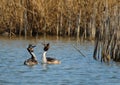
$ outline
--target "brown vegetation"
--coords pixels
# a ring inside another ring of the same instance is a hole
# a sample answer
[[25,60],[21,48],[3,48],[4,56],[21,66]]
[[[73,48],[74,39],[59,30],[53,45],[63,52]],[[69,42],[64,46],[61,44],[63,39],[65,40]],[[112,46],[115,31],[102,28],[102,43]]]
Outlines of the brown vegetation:
[[[10,36],[15,35],[19,35],[19,36],[23,35],[34,36],[45,33],[53,35],[57,35],[66,36],[64,35],[73,36],[80,36],[84,38],[90,38],[94,37],[95,32],[96,24],[99,23],[99,19],[103,17],[106,7],[105,9],[106,4],[105,0],[1,0],[0,7],[0,33],[6,32],[7,31],[8,32]],[[108,4],[109,16],[113,16],[114,7],[117,6],[118,6],[119,0],[108,0],[109,3]]]
[[[103,13],[102,17],[99,18],[99,23],[96,23],[99,25],[97,25],[95,37],[97,38],[95,40],[96,44],[95,42],[95,47],[93,57],[96,60],[101,60],[101,62],[110,62],[110,60],[117,61],[117,62],[119,61],[120,63],[120,34],[119,36],[120,32],[120,12],[119,8],[120,8],[119,4],[120,2],[117,3],[117,5],[114,5],[113,8],[109,9],[108,6],[109,6],[107,0],[106,1],[106,6],[105,4],[104,15]],[[114,11],[111,11],[112,10]]]

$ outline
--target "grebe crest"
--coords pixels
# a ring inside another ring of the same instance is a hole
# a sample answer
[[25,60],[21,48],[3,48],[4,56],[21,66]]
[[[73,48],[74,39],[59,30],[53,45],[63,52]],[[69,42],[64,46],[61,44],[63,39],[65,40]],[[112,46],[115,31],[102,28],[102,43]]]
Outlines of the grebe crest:
[[44,49],[42,50],[47,51],[48,51],[49,47],[50,49],[50,44],[48,43],[46,44],[44,44]]

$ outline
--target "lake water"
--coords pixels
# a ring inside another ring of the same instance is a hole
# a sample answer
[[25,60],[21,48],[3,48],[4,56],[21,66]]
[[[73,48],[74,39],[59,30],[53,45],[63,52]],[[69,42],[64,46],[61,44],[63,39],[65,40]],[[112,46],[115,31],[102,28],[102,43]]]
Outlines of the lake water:
[[[60,60],[61,60],[61,64],[57,65],[44,65],[40,64],[41,59],[41,56],[43,52],[43,46],[40,44],[45,41],[44,40],[43,38],[37,39],[26,39],[28,40],[22,39],[13,39],[15,40],[9,39],[2,39],[4,38],[0,39],[0,85],[120,85],[120,64],[118,63],[111,62],[109,65],[104,63],[99,62],[101,61],[96,61],[92,58],[94,46],[94,43],[89,41],[79,42],[74,39],[66,38],[46,38],[45,42],[49,42],[51,47],[50,48],[47,54],[47,56],[56,58]],[[31,67],[27,66],[23,64],[26,59],[30,58],[30,56],[26,49],[29,43],[31,43],[37,45],[37,47],[35,49],[35,53],[39,62],[39,64]],[[73,46],[73,44],[79,48],[86,57],[83,57]]]

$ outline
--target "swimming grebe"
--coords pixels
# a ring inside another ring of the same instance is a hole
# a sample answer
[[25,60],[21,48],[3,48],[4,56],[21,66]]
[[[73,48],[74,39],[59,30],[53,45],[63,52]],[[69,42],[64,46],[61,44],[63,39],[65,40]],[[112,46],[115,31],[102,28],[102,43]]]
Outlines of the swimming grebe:
[[27,65],[31,66],[34,65],[38,64],[38,62],[36,58],[36,55],[34,53],[34,49],[33,48],[37,46],[34,46],[31,44],[30,43],[27,49],[31,56],[32,57],[28,59],[26,60],[25,60],[24,64]]
[[44,44],[44,50],[43,48],[44,51],[42,57],[42,63],[45,64],[58,64],[62,63],[58,60],[54,58],[46,57],[46,54],[50,46],[49,43],[48,44]]

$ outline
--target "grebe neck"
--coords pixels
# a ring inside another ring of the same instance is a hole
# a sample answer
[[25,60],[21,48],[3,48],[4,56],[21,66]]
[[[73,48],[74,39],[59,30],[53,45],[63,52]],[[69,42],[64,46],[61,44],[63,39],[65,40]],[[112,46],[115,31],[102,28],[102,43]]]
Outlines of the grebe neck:
[[37,59],[37,58],[35,54],[33,53],[35,52],[31,52],[32,58],[33,56],[36,61]]
[[42,63],[47,63],[46,54],[48,52],[44,51],[46,52],[43,52],[42,59]]

